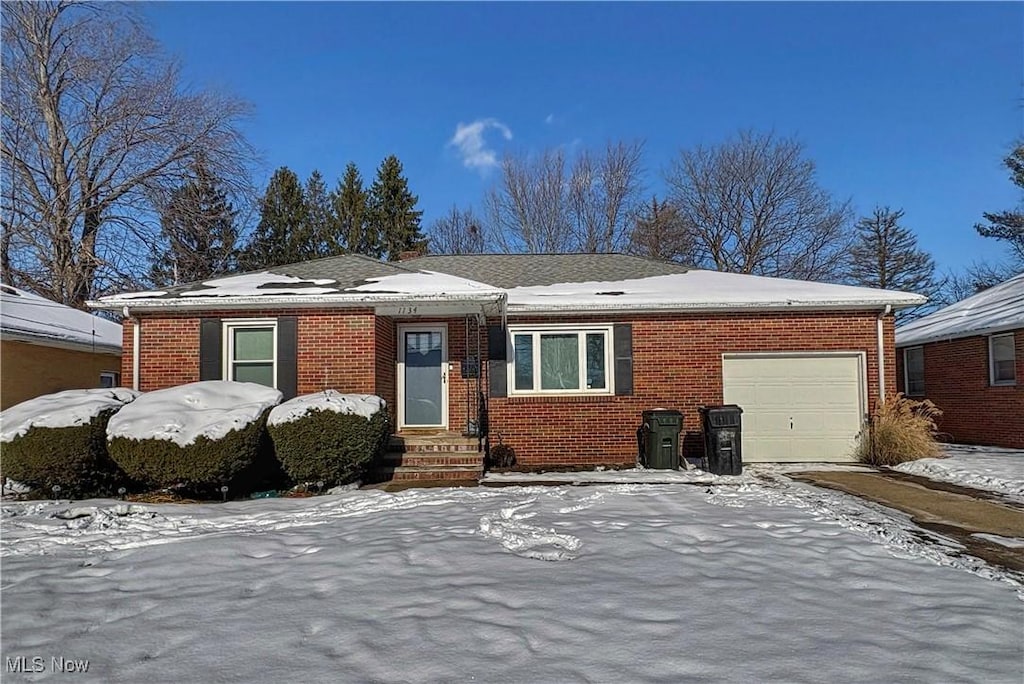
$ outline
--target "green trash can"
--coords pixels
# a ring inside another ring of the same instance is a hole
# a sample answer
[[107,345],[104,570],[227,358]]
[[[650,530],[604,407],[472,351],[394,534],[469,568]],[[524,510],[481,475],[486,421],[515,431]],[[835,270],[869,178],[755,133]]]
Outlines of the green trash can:
[[680,460],[680,449],[679,438],[682,428],[682,413],[676,410],[664,409],[654,409],[643,412],[642,417],[643,422],[641,427],[642,437],[643,457],[642,462],[646,467],[654,469],[678,469]]

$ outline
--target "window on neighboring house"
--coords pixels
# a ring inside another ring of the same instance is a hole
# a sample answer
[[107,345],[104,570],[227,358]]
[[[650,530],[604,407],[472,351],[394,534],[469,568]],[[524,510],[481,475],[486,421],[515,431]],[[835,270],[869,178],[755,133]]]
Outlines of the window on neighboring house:
[[242,382],[252,382],[276,388],[277,332],[277,325],[275,320],[224,321],[224,375],[225,379]]
[[1016,383],[1015,364],[1015,342],[1013,333],[994,335],[989,337],[990,379],[991,385],[1011,385]]
[[904,362],[905,384],[906,394],[911,395],[921,395],[925,393],[924,374],[924,354],[923,347],[912,347],[904,350]]
[[612,343],[611,326],[587,328],[509,328],[513,351],[510,375],[511,394],[541,393],[564,394],[611,394]]
[[113,371],[104,371],[100,373],[100,388],[115,388],[120,386],[120,373]]

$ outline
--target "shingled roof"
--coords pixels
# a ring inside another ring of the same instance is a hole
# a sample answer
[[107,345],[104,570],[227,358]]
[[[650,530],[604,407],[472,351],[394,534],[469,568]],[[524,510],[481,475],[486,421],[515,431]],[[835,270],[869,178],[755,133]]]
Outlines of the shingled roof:
[[683,265],[616,253],[599,254],[494,254],[428,255],[401,262],[403,266],[429,271],[441,272],[505,289],[596,281],[610,282],[684,273],[688,270]]

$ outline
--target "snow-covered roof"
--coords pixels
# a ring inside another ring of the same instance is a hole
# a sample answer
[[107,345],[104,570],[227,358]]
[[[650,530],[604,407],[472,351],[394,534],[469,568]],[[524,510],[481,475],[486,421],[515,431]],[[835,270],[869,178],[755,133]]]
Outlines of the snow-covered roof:
[[328,278],[304,278],[268,271],[208,280],[197,286],[167,290],[121,294],[104,297],[89,305],[100,309],[119,309],[127,305],[132,309],[189,308],[223,308],[228,301],[233,307],[294,306],[322,305],[333,306],[364,307],[378,304],[472,302],[495,305],[504,299],[504,291],[485,284],[442,273],[396,269],[393,274],[361,279],[355,282],[341,282]]
[[[474,303],[488,314],[554,314],[577,311],[652,311],[778,309],[850,309],[901,308],[921,305],[926,298],[908,293],[822,283],[688,269],[681,266],[620,254],[584,255],[538,255],[537,275],[531,272],[531,254],[508,260],[497,255],[464,255],[418,259],[400,264],[388,264],[350,255],[279,267],[260,272],[220,278],[159,291],[105,297],[89,305],[107,309],[155,309],[246,308],[319,306],[378,307],[378,312],[390,313],[389,307],[409,305],[435,308],[454,303]],[[418,270],[412,266],[419,262],[441,270]],[[490,264],[496,267],[492,276],[484,266]]]
[[89,313],[66,306],[29,292],[6,285],[0,285],[0,335],[5,339],[20,341],[49,346],[114,354],[120,354],[122,346],[122,326]]
[[896,333],[896,344],[900,347],[993,333],[1024,327],[1024,272],[1000,284],[897,328]]
[[895,308],[914,306],[924,303],[926,299],[920,295],[877,289],[701,270],[690,270],[684,273],[618,281],[570,283],[530,287],[519,287],[508,290],[508,311],[510,315],[518,313],[551,313],[572,311],[681,310],[783,309],[806,308],[823,309],[865,308],[891,306]]

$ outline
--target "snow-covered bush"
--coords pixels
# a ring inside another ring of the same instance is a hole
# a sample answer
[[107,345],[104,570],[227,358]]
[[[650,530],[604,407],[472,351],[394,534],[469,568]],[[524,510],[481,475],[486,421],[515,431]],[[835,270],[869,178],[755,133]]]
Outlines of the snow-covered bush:
[[49,495],[55,485],[60,487],[61,496],[80,497],[109,494],[125,481],[125,475],[108,455],[105,434],[109,419],[139,395],[131,389],[114,388],[105,389],[68,390],[35,398],[9,408],[0,414],[0,442],[2,446],[2,460],[0,466],[4,476],[29,486],[38,493]]
[[358,478],[382,451],[390,433],[390,423],[385,401],[376,395],[342,394],[331,390],[298,397],[279,405],[271,411],[268,421],[268,430],[274,443],[275,453],[288,475],[298,482],[324,481],[328,485],[344,484]]
[[253,383],[222,381],[204,381],[142,394],[130,407],[131,411],[118,413],[107,425],[108,450],[113,460],[131,477],[147,484],[162,487],[180,486],[196,491],[209,492],[222,485],[230,485],[234,494],[251,486],[277,467],[269,451],[265,430],[266,417],[269,410],[281,401],[283,395],[275,389]]
[[936,419],[943,413],[929,400],[916,401],[899,394],[879,405],[872,415],[868,427],[862,435],[857,451],[858,460],[867,464],[889,466],[918,459],[935,457],[941,454],[936,438]]

